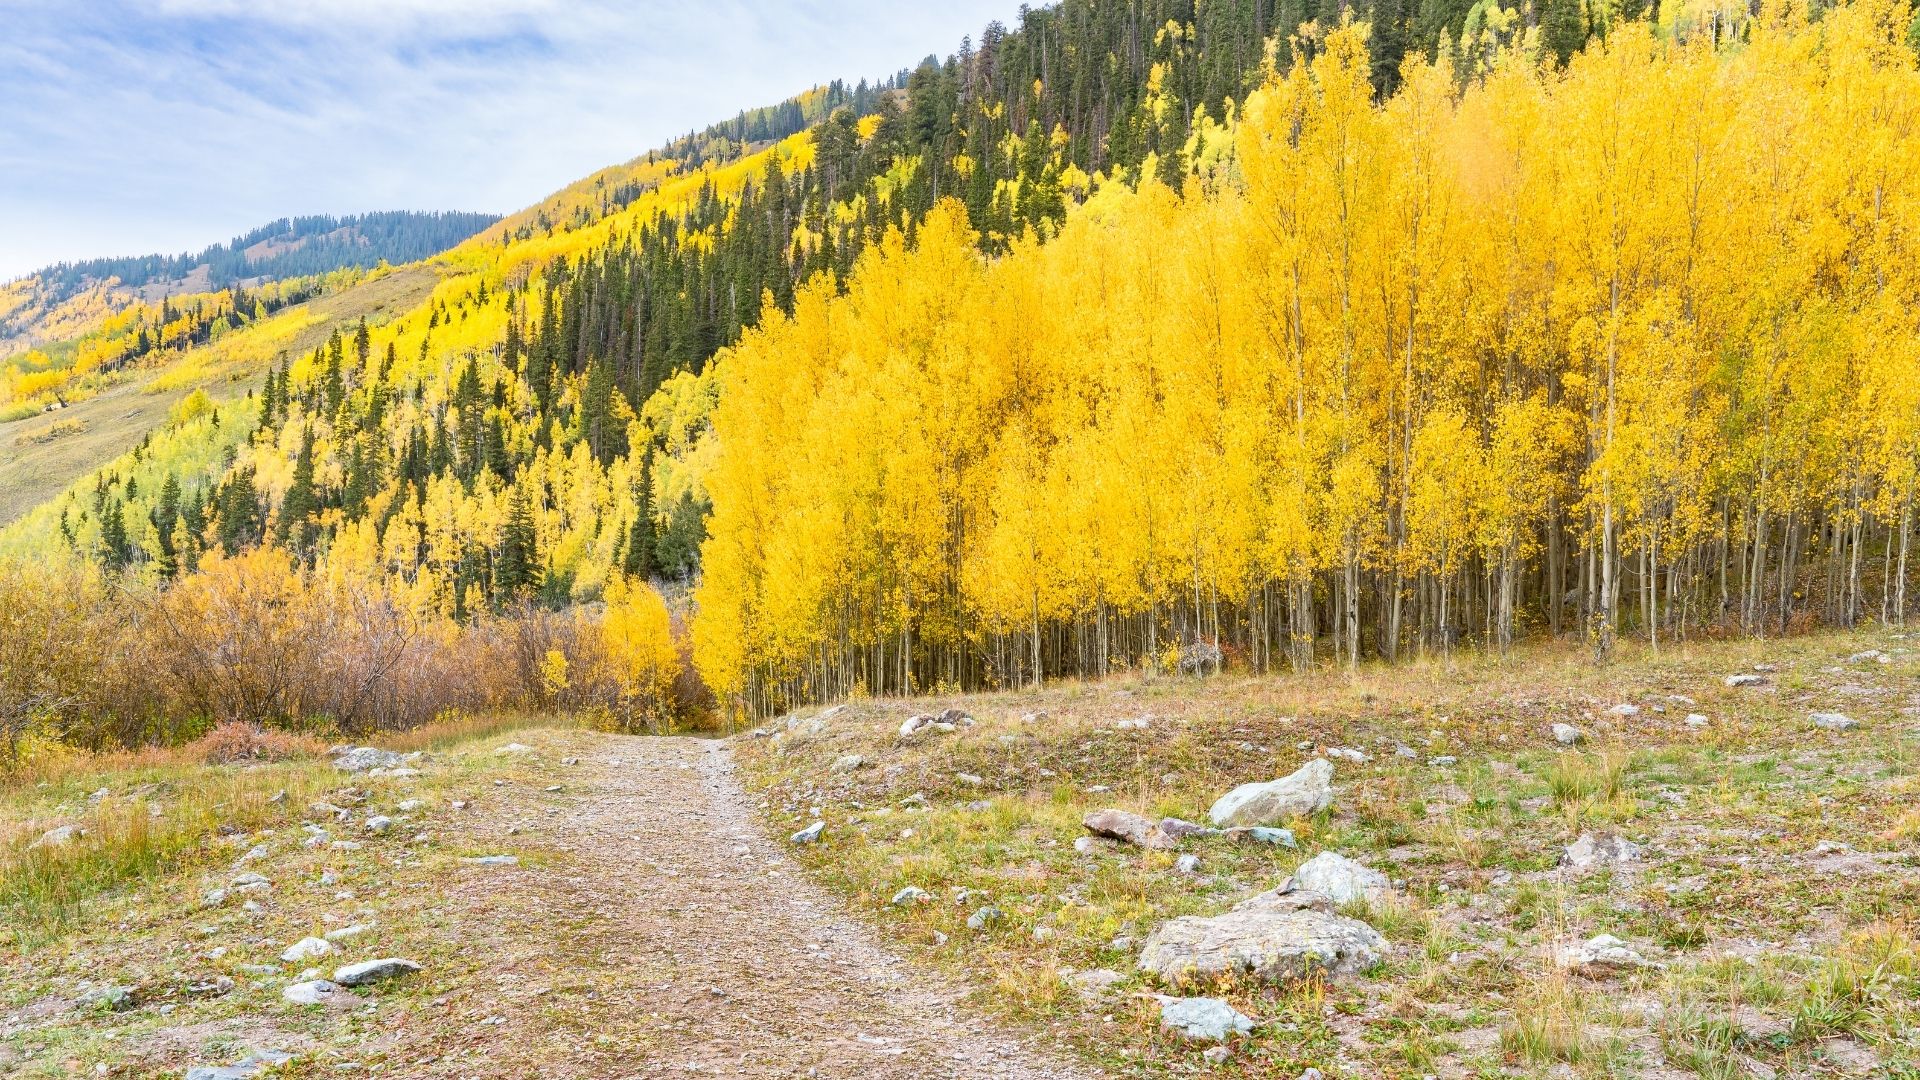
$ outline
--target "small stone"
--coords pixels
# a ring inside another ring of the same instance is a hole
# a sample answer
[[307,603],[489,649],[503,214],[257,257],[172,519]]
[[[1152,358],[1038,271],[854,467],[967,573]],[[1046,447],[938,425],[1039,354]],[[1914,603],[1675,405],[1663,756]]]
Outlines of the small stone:
[[270,888],[271,884],[268,879],[256,872],[244,872],[232,878],[230,883],[236,891],[257,891]]
[[966,804],[965,808],[970,812],[977,812],[975,813],[990,811],[994,804],[989,800],[974,800]]
[[1258,843],[1294,848],[1298,846],[1297,841],[1291,830],[1267,826],[1256,826],[1248,828],[1237,828],[1226,830],[1226,834],[1237,839],[1243,839]]
[[1220,1065],[1231,1059],[1233,1052],[1228,1046],[1218,1045],[1209,1048],[1203,1052],[1202,1057],[1211,1064]]
[[331,1002],[341,1000],[344,996],[342,988],[333,982],[321,979],[295,983],[283,988],[282,998],[293,1004],[307,1006],[323,1005]]
[[936,717],[926,714],[917,714],[907,718],[901,725],[899,729],[899,736],[903,738],[913,738],[937,723]]
[[1176,859],[1175,872],[1185,875],[1195,874],[1199,871],[1201,864],[1199,856],[1192,854],[1185,854]]
[[1370,761],[1370,757],[1361,750],[1343,747],[1333,747],[1325,751],[1326,756],[1358,764],[1364,764]]
[[1450,755],[1440,755],[1429,759],[1428,764],[1433,767],[1440,768],[1452,767],[1458,763],[1458,757]]
[[351,747],[334,756],[333,765],[339,770],[351,773],[365,772],[378,768],[390,768],[402,765],[404,758],[398,753],[372,747]]
[[1114,987],[1125,981],[1125,976],[1118,972],[1108,969],[1094,969],[1064,976],[1064,980],[1077,993],[1084,998],[1092,999],[1101,997],[1111,992]]
[[1641,854],[1638,847],[1617,834],[1583,832],[1575,842],[1564,849],[1560,865],[1579,871],[1619,865],[1637,860]]
[[1643,957],[1618,938],[1602,933],[1578,945],[1563,949],[1561,953],[1561,965],[1578,974],[1602,978],[1619,970],[1659,966]]
[[1136,814],[1117,809],[1104,809],[1087,814],[1083,820],[1084,827],[1091,833],[1151,849],[1168,849],[1176,846],[1178,840],[1164,834],[1156,823]]
[[520,865],[520,860],[518,856],[510,855],[490,855],[477,857],[464,857],[460,861],[467,865],[496,867],[515,866]]
[[967,921],[968,928],[977,931],[998,923],[1004,918],[1004,913],[998,908],[990,905],[981,907],[971,914]]
[[906,886],[893,896],[889,903],[893,905],[902,905],[917,902],[926,902],[933,899],[931,895],[924,890],[916,886]]
[[1213,837],[1223,835],[1223,830],[1200,825],[1179,818],[1167,817],[1161,819],[1158,825],[1159,832],[1175,840],[1183,840],[1190,837]]
[[980,775],[963,772],[959,772],[955,774],[955,778],[959,781],[970,786],[978,787],[984,784],[984,780]]
[[1164,996],[1160,998],[1162,1027],[1192,1041],[1223,1042],[1236,1035],[1248,1035],[1254,1029],[1252,1020],[1231,1007],[1225,1000],[1218,998],[1177,998]]
[[1082,836],[1075,839],[1072,846],[1077,853],[1084,855],[1090,855],[1098,853],[1101,847],[1100,842],[1092,836]]
[[316,959],[333,951],[331,943],[323,938],[310,936],[300,940],[284,950],[280,957],[282,963],[297,963],[312,959]]
[[1419,756],[1418,752],[1411,747],[1404,744],[1396,744],[1394,752],[1396,756],[1404,759],[1417,760]]
[[411,813],[416,812],[424,808],[425,804],[424,800],[416,798],[410,798],[401,802],[397,805],[396,809],[404,813]]
[[534,752],[534,748],[517,742],[512,742],[501,747],[497,752],[501,754],[522,754]]
[[1043,943],[1052,939],[1055,933],[1053,927],[1041,925],[1034,928],[1032,932],[1032,937],[1035,942]]
[[340,967],[334,972],[332,981],[344,987],[358,987],[419,972],[423,966],[410,960],[399,958],[383,958]]
[[1725,684],[1731,688],[1745,688],[1765,685],[1767,681],[1763,676],[1755,674],[1737,674],[1726,677]]
[[124,1012],[135,1008],[138,1003],[138,991],[134,986],[112,985],[83,995],[80,999],[82,1004],[101,1006],[112,1012]]
[[1564,723],[1557,723],[1552,726],[1551,733],[1554,740],[1559,744],[1569,746],[1575,745],[1583,741],[1585,737],[1584,733],[1577,727]]
[[1333,851],[1323,851],[1296,869],[1293,878],[1294,888],[1321,894],[1338,903],[1378,899],[1391,891],[1391,882],[1386,875]]
[[68,825],[54,828],[46,831],[29,846],[29,850],[47,848],[59,848],[67,845],[84,835],[84,831],[76,826]]
[[360,936],[372,930],[372,925],[363,923],[357,923],[330,931],[322,935],[326,941],[335,943],[352,939]]
[[232,1066],[201,1066],[188,1069],[184,1080],[249,1080],[262,1074],[266,1069],[292,1061],[293,1055],[273,1050],[255,1050]]
[[1638,716],[1642,709],[1637,705],[1629,703],[1620,703],[1607,710],[1609,715],[1620,718],[1628,718]]
[[834,772],[851,772],[859,769],[866,764],[865,758],[860,754],[842,754],[834,760],[832,767]]
[[817,820],[805,828],[792,834],[790,841],[796,844],[812,844],[820,838],[824,830],[824,821]]
[[236,865],[243,865],[266,858],[270,852],[266,844],[258,844],[253,846],[236,860]]
[[1703,728],[1708,726],[1710,722],[1709,717],[1703,714],[1695,713],[1691,713],[1686,716],[1684,721],[1687,726],[1691,728]]
[[394,824],[393,819],[382,815],[377,815],[368,819],[365,823],[365,829],[370,832],[378,834],[388,832]]
[[1815,726],[1825,730],[1842,731],[1852,730],[1858,726],[1858,722],[1843,714],[1826,712],[1812,714],[1811,719]]

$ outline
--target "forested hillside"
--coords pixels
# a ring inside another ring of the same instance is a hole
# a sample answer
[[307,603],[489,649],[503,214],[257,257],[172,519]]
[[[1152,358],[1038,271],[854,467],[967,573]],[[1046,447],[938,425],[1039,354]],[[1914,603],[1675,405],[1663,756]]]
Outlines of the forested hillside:
[[174,287],[190,282],[200,291],[219,291],[253,279],[277,280],[320,275],[344,268],[369,269],[383,262],[396,265],[426,258],[451,248],[499,220],[492,214],[399,211],[339,217],[319,215],[282,219],[196,253],[96,259],[55,265],[33,275],[41,303],[55,305],[93,285],[114,281],[123,288],[137,291],[149,286]]
[[319,346],[275,363],[262,392],[225,408],[202,403],[0,539],[12,550],[69,550],[153,584],[272,548],[309,582],[360,580],[412,617],[459,627],[633,593],[629,581],[698,582],[694,635],[700,670],[731,706],[760,711],[836,694],[1004,684],[1133,664],[1264,668],[1508,642],[1530,631],[1663,637],[1710,625],[1739,633],[1903,616],[1916,461],[1912,250],[1916,80],[1907,9],[1874,0],[1828,10],[1580,18],[1577,55],[1527,11],[1387,11],[1374,26],[1279,5],[1069,0],[881,84],[825,87],[589,178],[460,246],[424,307],[339,327]]

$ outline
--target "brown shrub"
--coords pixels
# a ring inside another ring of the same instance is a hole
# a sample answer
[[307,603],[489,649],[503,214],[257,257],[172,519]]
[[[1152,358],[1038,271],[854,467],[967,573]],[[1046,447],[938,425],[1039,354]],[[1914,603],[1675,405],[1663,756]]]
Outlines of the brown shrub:
[[266,728],[248,722],[230,721],[218,725],[185,749],[190,756],[207,764],[216,765],[250,762],[273,762],[315,757],[325,752],[326,744],[315,737]]

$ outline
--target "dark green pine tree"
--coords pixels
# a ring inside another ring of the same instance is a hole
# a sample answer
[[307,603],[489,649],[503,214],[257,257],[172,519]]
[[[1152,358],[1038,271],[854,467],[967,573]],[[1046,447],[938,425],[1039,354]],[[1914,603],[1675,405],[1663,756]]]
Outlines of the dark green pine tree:
[[635,488],[636,515],[627,535],[622,565],[623,572],[629,577],[642,578],[650,576],[656,567],[655,549],[657,541],[653,512],[651,473],[652,454],[650,449],[642,460],[641,476]]
[[217,538],[225,554],[233,555],[259,541],[264,533],[264,517],[253,467],[247,466],[237,470],[222,488],[217,503]]
[[1558,64],[1564,67],[1573,55],[1583,47],[1587,39],[1588,29],[1584,0],[1545,0],[1542,21],[1542,43],[1554,56]]
[[510,498],[507,519],[502,530],[501,545],[495,564],[494,582],[497,595],[501,603],[530,596],[538,591],[544,581],[538,548],[538,539],[530,500],[522,486],[516,485]]
[[285,494],[277,521],[275,534],[277,542],[304,556],[310,554],[315,536],[314,518],[320,508],[315,485],[315,447],[313,430],[310,425],[304,430],[301,445],[297,454],[292,478]]
[[160,496],[149,517],[155,529],[160,550],[159,566],[164,577],[176,576],[179,568],[178,553],[175,546],[174,532],[181,514],[181,493],[176,479],[170,472],[164,480]]
[[125,568],[132,558],[124,518],[124,505],[118,498],[109,500],[101,519],[101,560],[110,569],[117,571]]

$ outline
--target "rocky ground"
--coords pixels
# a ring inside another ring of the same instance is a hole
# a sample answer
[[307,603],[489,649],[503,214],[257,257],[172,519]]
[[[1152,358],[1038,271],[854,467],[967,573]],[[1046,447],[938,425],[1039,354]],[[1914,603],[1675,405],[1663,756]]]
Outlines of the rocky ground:
[[126,895],[100,897],[86,926],[7,960],[0,1028],[0,1071],[9,1076],[173,1076],[217,1080],[250,1076],[563,1077],[719,1076],[1026,1077],[1083,1075],[1075,1065],[973,1019],[949,977],[910,969],[807,879],[758,825],[734,777],[726,744],[707,740],[622,738],[575,731],[528,731],[456,752],[403,757],[362,749],[337,759],[351,768],[276,825],[230,834],[198,869]]
[[1920,772],[1920,693],[1912,644],[1896,634],[1672,647],[1599,667],[1574,650],[1285,679],[1134,679],[935,702],[860,702],[788,716],[741,741],[740,756],[776,828],[792,831],[806,865],[927,961],[969,978],[986,1008],[1066,1035],[1088,1059],[1118,1075],[1643,1077],[1920,1077]]
[[104,776],[77,770],[0,794],[0,1075],[236,1078],[249,1077],[1034,1076],[1491,1077],[1920,1077],[1920,687],[1911,643],[1882,634],[1682,647],[1598,667],[1574,651],[1287,678],[1120,678],[1035,692],[811,709],[731,740],[636,739],[541,727],[244,766],[145,765]]

